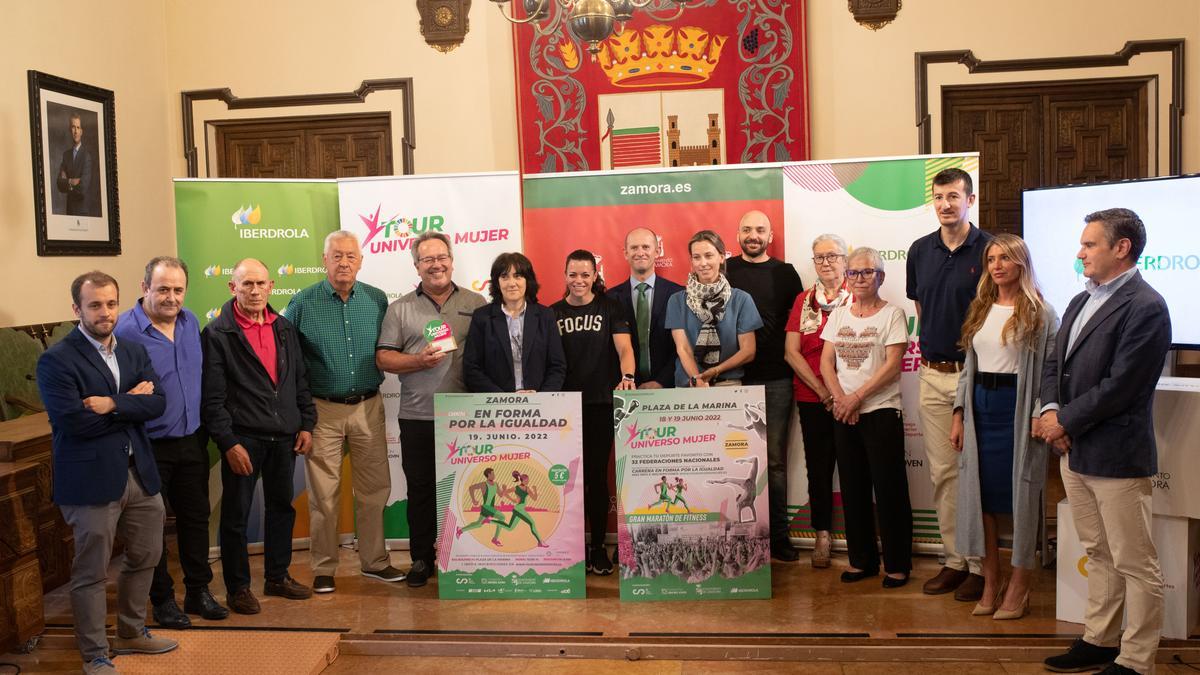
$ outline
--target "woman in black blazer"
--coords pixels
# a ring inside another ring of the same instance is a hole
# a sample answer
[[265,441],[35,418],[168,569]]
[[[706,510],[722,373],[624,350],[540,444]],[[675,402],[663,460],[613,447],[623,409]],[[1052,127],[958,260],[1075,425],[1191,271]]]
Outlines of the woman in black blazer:
[[519,252],[500,254],[492,264],[490,279],[491,304],[479,308],[473,314],[463,357],[464,382],[470,392],[514,392],[559,391],[563,386],[566,370],[566,362],[553,310],[536,302],[538,284],[530,261]]

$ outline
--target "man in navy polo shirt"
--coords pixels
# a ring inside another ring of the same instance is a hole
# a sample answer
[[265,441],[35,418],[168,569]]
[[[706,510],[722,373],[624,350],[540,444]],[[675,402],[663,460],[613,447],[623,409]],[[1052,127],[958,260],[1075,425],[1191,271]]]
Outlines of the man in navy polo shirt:
[[951,167],[936,174],[931,185],[932,204],[940,225],[939,229],[912,242],[907,257],[907,297],[914,301],[920,328],[920,420],[927,460],[934,489],[934,498],[945,555],[942,571],[923,586],[924,593],[934,595],[954,591],[957,601],[978,601],[982,595],[983,583],[978,559],[966,559],[957,552],[955,539],[958,468],[958,455],[949,439],[958,378],[966,356],[958,345],[967,309],[974,297],[983,269],[983,255],[991,237],[969,222],[970,208],[975,202],[972,180],[968,172]]

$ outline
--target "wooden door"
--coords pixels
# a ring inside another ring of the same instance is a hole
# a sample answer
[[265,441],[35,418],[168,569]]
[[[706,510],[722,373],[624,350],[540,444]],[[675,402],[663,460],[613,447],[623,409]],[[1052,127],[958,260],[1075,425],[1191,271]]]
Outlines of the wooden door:
[[362,114],[218,121],[211,122],[215,129],[217,176],[245,178],[332,178],[393,175],[390,113]]
[[1149,176],[1149,154],[1148,87],[1151,77],[942,87],[943,147],[945,152],[980,151],[980,227],[993,232],[1022,233],[1021,194],[1022,189],[1144,177]]

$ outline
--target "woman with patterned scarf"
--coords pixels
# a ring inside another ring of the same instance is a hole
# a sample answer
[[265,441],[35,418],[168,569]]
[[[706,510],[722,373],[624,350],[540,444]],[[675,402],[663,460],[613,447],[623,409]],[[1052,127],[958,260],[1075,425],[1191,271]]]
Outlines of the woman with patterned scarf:
[[679,358],[676,367],[676,387],[702,387],[740,384],[743,366],[755,357],[755,331],[764,325],[752,298],[745,292],[731,287],[724,274],[726,251],[722,239],[712,230],[702,230],[694,235],[687,244],[692,264],[685,292],[673,295],[668,304],[665,326],[672,334]]
[[815,239],[812,246],[814,266],[818,280],[809,290],[798,296],[791,310],[786,328],[785,358],[794,371],[794,393],[804,446],[809,489],[810,523],[817,536],[811,558],[814,569],[830,567],[832,541],[833,479],[836,457],[834,442],[834,418],[828,407],[833,398],[820,373],[820,360],[823,348],[822,332],[831,311],[852,301],[852,297],[845,285],[846,256],[848,252],[845,241],[836,234],[822,234]]

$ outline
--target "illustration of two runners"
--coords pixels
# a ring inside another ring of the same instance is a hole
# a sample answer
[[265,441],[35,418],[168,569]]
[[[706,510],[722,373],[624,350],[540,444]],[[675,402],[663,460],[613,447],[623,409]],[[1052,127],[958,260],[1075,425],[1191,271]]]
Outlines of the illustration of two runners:
[[[499,538],[501,530],[512,531],[519,521],[526,523],[537,542],[538,548],[549,548],[541,539],[534,521],[525,508],[527,499],[531,497],[534,502],[539,498],[537,488],[529,483],[530,476],[515,470],[511,473],[515,486],[503,486],[496,483],[494,470],[489,467],[484,470],[484,480],[468,486],[468,494],[474,507],[480,507],[480,516],[475,522],[457,529],[456,538],[464,533],[495,521],[496,528],[491,543],[499,548],[504,545]],[[496,503],[499,498],[505,499],[513,505],[512,514],[506,523]]]
[[[666,504],[666,513],[670,513],[670,507],[677,504],[682,504],[687,513],[691,513],[690,508],[687,502],[683,497],[683,493],[687,490],[687,486],[682,477],[676,477],[674,484],[670,483],[664,474],[659,482],[654,485],[659,491],[659,499],[648,505],[647,509],[652,509],[659,504]],[[672,489],[675,491],[674,498],[668,498],[668,491]]]

